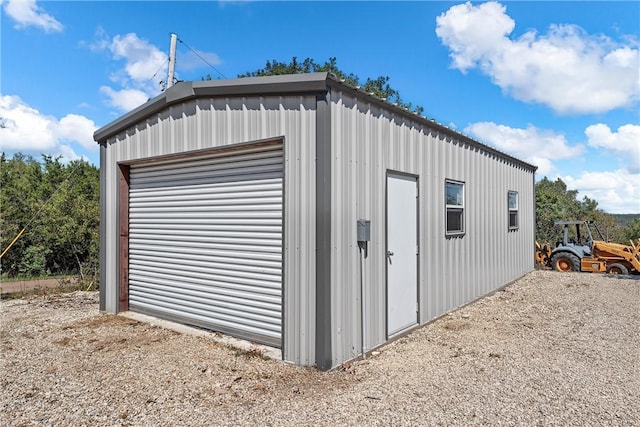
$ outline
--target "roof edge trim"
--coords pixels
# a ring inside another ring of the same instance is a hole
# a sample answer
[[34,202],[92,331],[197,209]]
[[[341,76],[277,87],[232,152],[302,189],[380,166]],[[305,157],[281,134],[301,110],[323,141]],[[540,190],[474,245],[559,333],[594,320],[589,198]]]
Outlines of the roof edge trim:
[[433,120],[429,119],[369,94],[358,88],[353,88],[334,76],[325,72],[318,73],[296,74],[239,78],[234,79],[179,82],[161,94],[99,129],[93,135],[96,142],[101,145],[106,144],[107,139],[123,131],[174,104],[182,103],[195,98],[259,96],[316,93],[325,93],[332,89],[346,92],[358,97],[422,125],[496,156],[515,163],[535,173],[537,167],[465,135]]
[[446,135],[496,156],[512,162],[528,169],[535,173],[538,167],[494,148],[437,122],[398,106],[384,99],[371,95],[360,89],[349,86],[343,82],[330,75],[327,81],[328,87],[349,93],[358,98],[363,98],[376,105],[419,123],[436,131],[441,132]]
[[93,135],[95,141],[99,144],[104,143],[107,139],[144,120],[154,114],[172,105],[201,97],[243,96],[300,93],[318,93],[327,91],[327,72],[316,73],[255,77],[221,80],[191,81],[180,82],[169,88],[161,94],[99,129]]

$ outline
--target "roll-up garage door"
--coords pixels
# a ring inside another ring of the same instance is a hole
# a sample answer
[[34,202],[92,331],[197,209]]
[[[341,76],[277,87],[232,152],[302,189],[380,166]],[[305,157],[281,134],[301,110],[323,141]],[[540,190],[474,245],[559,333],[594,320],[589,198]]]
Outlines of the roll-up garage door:
[[283,152],[280,144],[235,152],[231,154],[130,167],[129,229],[129,306],[131,310],[223,332],[240,337],[277,346],[281,346],[282,310],[282,254]]

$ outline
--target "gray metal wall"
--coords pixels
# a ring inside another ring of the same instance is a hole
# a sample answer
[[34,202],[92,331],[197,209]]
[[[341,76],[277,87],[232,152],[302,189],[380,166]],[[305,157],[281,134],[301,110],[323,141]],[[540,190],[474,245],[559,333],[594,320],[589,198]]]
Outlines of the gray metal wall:
[[[371,240],[364,270],[367,293],[365,300],[366,326],[365,347],[369,349],[386,342],[385,314],[386,310],[385,203],[386,171],[391,170],[419,175],[419,300],[421,324],[475,299],[520,277],[533,269],[534,223],[534,171],[508,159],[452,139],[355,97],[352,91],[344,92],[334,88],[331,92],[332,158],[332,314],[333,321],[332,346],[334,366],[360,354],[359,275],[359,255],[356,239],[356,220],[362,218],[371,220]],[[464,181],[466,234],[460,238],[445,238],[445,179]],[[510,189],[519,192],[519,230],[508,231],[507,193]]]
[[133,162],[137,160],[272,138],[284,137],[285,162],[284,207],[285,226],[284,257],[284,321],[285,325],[283,359],[299,364],[312,365],[315,361],[315,211],[315,166],[316,96],[274,96],[218,99],[199,99],[175,105],[109,139],[102,153],[106,159],[100,163],[106,169],[104,187],[105,202],[104,225],[106,238],[104,242],[105,256],[101,284],[105,284],[105,311],[117,312],[117,261],[118,257],[117,190],[117,162]]

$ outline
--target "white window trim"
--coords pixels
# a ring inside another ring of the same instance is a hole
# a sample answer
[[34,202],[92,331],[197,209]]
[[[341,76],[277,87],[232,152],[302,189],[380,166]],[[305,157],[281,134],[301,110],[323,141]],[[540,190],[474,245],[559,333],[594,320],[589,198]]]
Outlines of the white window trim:
[[[465,182],[449,179],[445,179],[445,189],[444,193],[445,205],[445,236],[449,237],[452,236],[461,236],[466,233],[465,208],[466,201],[465,188]],[[453,184],[461,186],[462,190],[462,201],[461,205],[451,205],[447,203],[447,184]],[[448,226],[447,220],[449,211],[461,211],[461,230],[449,231]]]
[[[507,195],[508,215],[508,226],[509,230],[515,230],[519,229],[519,196],[518,192],[509,190]],[[510,198],[511,194],[515,194],[515,208],[510,207]],[[516,225],[514,226],[511,225],[511,216],[512,212],[516,212]]]

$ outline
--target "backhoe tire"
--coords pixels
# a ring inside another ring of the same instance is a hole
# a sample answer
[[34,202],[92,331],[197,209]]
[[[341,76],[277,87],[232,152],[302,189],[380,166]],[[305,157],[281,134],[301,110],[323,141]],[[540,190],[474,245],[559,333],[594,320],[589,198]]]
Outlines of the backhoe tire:
[[580,272],[580,262],[577,256],[573,254],[566,252],[560,252],[553,255],[551,260],[551,264],[554,270],[561,272],[573,272],[571,271]]
[[628,271],[627,267],[622,264],[616,263],[615,263],[608,266],[607,267],[607,273],[612,274],[627,275]]

